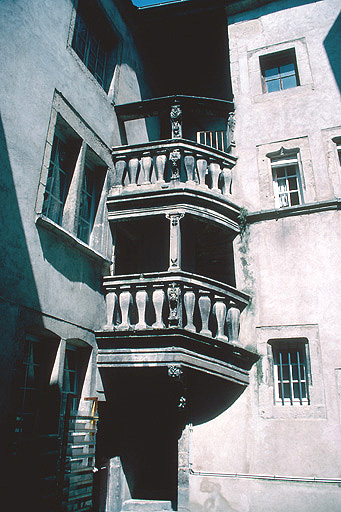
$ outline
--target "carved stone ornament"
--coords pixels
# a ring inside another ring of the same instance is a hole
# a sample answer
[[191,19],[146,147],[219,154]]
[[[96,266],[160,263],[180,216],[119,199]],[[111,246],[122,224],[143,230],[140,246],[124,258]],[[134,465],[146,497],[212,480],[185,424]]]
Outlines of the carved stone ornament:
[[176,283],[172,283],[168,288],[167,292],[168,296],[169,308],[169,316],[168,320],[171,327],[175,327],[179,326],[180,320],[181,296],[181,292],[180,288]]
[[235,113],[233,112],[232,111],[229,115],[227,125],[228,123],[228,134],[229,144],[233,144],[235,142],[234,138],[235,124]]
[[187,404],[186,398],[183,396],[181,396],[179,400],[178,407],[180,409],[184,409],[186,406],[186,402]]
[[180,178],[180,172],[181,154],[179,149],[174,149],[170,154],[169,158],[171,165],[172,173],[171,178],[172,180],[176,180]]
[[172,131],[172,138],[181,138],[182,136],[182,112],[181,108],[179,104],[175,103],[171,108],[170,115]]
[[180,366],[173,365],[169,365],[168,368],[168,376],[172,378],[178,378],[178,379],[182,376],[183,372]]

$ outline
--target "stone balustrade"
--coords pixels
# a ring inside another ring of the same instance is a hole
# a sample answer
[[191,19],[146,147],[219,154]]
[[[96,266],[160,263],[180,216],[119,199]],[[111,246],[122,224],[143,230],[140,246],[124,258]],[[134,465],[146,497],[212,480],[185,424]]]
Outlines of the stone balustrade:
[[113,149],[113,157],[115,169],[114,185],[110,194],[120,193],[121,191],[144,186],[159,185],[160,187],[175,186],[180,183],[201,187],[225,196],[231,196],[232,178],[232,168],[235,164],[236,158],[229,154],[219,150],[205,146],[199,143],[178,138],[174,139],[129,146],[123,146]]
[[238,342],[240,312],[248,302],[248,297],[234,288],[207,278],[200,277],[181,271],[176,272],[165,272],[140,275],[118,276],[108,276],[104,278],[104,287],[106,292],[107,320],[104,330],[120,331],[159,330],[177,328],[196,333],[225,342]]

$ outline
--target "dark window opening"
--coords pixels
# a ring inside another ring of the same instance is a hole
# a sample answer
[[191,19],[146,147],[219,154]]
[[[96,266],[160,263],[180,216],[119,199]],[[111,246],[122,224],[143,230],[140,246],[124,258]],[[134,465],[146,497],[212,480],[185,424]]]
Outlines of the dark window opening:
[[296,87],[300,85],[295,52],[295,50],[293,49],[288,50],[260,57],[260,62],[262,78],[263,90],[264,94]]
[[108,93],[113,73],[116,59],[115,50],[118,44],[117,39],[106,18],[103,13],[93,0],[80,0],[77,11],[74,33],[72,43],[72,47],[103,89]]

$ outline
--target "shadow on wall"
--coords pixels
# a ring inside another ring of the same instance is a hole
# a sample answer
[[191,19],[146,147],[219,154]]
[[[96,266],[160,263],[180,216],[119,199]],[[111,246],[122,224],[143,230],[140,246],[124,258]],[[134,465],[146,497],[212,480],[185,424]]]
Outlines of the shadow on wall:
[[207,498],[205,500],[203,505],[191,502],[191,512],[238,512],[238,509],[233,507],[226,499],[221,492],[221,487],[219,483],[205,479],[201,481],[200,490],[201,492],[207,494]]
[[[22,359],[25,331],[29,328],[31,333],[38,332],[42,329],[42,320],[40,312],[40,303],[32,268],[19,206],[16,186],[14,182],[10,158],[10,151],[11,145],[7,144],[4,127],[0,117],[0,200],[1,204],[0,215],[0,237],[2,246],[0,256],[0,330],[1,334],[0,353],[0,411],[0,438],[5,440],[2,465],[6,470],[4,476],[1,480],[1,489],[2,502],[5,510],[22,510],[24,506],[18,507],[14,504],[14,497],[19,500],[17,491],[18,473],[18,467],[13,468],[11,464],[13,452],[12,435],[14,435],[14,389],[18,377],[16,369]],[[27,503],[23,485],[19,487],[26,505]],[[6,499],[9,499],[10,506],[6,507]],[[25,478],[31,470],[32,464]]]
[[77,282],[85,284],[93,290],[97,292],[101,292],[102,263],[84,256],[82,252],[64,242],[58,235],[51,232],[40,226],[38,232],[43,253],[44,258],[61,274],[71,282]]
[[341,91],[341,62],[340,58],[341,38],[341,13],[340,13],[330,30],[327,36],[324,41],[324,45],[330,64],[336,82],[340,91]]

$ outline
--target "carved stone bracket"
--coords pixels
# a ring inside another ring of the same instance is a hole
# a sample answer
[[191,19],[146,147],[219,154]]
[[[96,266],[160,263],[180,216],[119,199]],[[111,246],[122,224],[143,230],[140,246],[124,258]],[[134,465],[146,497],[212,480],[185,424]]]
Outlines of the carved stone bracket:
[[181,158],[181,154],[179,149],[175,149],[170,153],[169,158],[171,165],[171,169],[172,173],[171,176],[171,180],[179,180],[180,178]]
[[180,366],[173,365],[169,365],[168,368],[168,376],[172,378],[180,379],[182,377],[183,373],[183,371]]
[[182,111],[179,103],[173,103],[175,104],[171,107],[170,116],[172,132],[172,138],[181,138],[182,136]]
[[186,407],[187,403],[186,397],[182,396],[179,399],[178,408],[180,409],[184,409]]

